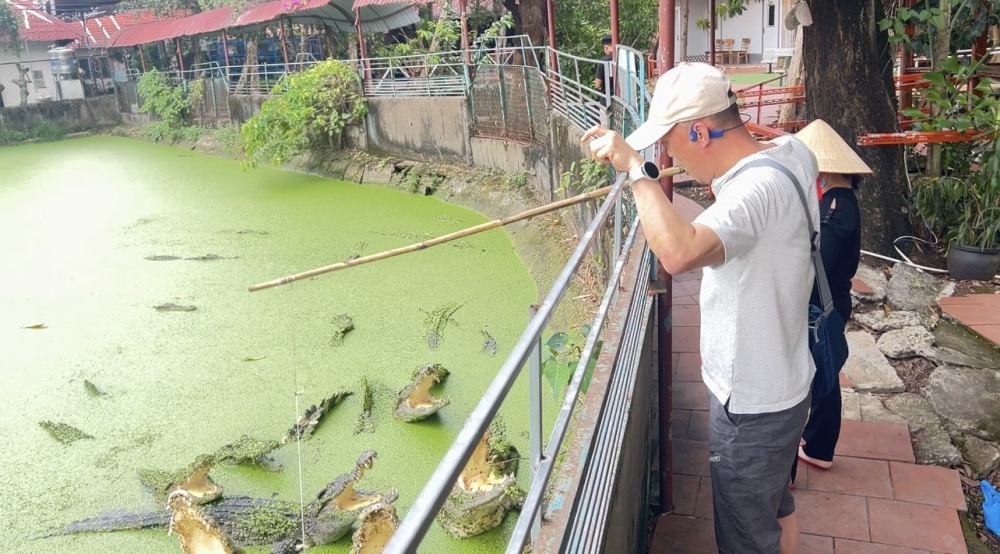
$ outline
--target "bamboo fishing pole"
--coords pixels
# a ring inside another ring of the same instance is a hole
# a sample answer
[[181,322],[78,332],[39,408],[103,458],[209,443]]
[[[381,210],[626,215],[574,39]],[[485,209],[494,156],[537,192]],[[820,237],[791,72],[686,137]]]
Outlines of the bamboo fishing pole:
[[[596,190],[527,210],[518,214],[495,220],[414,244],[314,269],[262,283],[250,286],[250,292],[269,288],[326,273],[425,249],[437,245],[503,226],[539,215],[547,213],[607,195],[613,189],[612,185]],[[683,172],[683,168],[671,167],[660,171],[661,177],[673,176]]]

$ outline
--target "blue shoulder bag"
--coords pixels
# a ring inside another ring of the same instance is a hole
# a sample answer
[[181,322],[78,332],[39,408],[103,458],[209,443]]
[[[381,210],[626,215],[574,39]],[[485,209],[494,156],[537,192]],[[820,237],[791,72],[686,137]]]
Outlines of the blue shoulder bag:
[[819,248],[819,234],[813,225],[804,193],[796,176],[784,165],[771,158],[761,158],[750,162],[739,171],[754,166],[767,166],[778,170],[790,179],[801,201],[809,228],[811,254],[818,284],[821,307],[810,303],[808,307],[808,323],[810,351],[816,367],[816,372],[812,387],[812,397],[815,401],[839,389],[839,374],[849,355],[849,348],[845,334],[845,322],[833,305],[833,301]]

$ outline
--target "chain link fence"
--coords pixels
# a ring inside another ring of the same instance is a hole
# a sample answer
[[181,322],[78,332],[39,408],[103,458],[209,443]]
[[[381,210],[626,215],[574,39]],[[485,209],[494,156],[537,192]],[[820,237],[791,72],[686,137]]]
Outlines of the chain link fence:
[[473,117],[472,132],[474,136],[547,144],[549,134],[546,98],[546,88],[542,74],[535,68],[512,65],[478,65],[475,70],[471,83],[470,104]]
[[111,65],[107,58],[99,57],[78,58],[78,72],[70,78],[57,77],[52,71],[50,60],[30,60],[0,63],[0,107],[16,107],[58,101],[79,99],[113,93],[114,88],[111,77]]

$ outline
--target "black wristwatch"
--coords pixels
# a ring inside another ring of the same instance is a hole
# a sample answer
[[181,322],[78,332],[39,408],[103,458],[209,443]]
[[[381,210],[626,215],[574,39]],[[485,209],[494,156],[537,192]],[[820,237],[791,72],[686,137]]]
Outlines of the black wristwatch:
[[645,161],[644,163],[630,170],[628,176],[630,184],[634,184],[637,180],[642,179],[658,180],[660,172],[658,167],[653,162]]

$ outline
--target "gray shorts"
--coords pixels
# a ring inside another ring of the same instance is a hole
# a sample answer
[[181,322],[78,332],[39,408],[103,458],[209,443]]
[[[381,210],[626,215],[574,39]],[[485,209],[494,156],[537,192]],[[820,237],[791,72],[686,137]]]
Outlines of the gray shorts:
[[781,530],[777,520],[792,514],[796,508],[790,488],[790,469],[796,458],[798,446],[807,418],[809,406],[809,396],[796,406],[780,412],[757,414],[732,414],[710,392],[709,456],[713,495],[714,522],[719,554],[779,554]]

